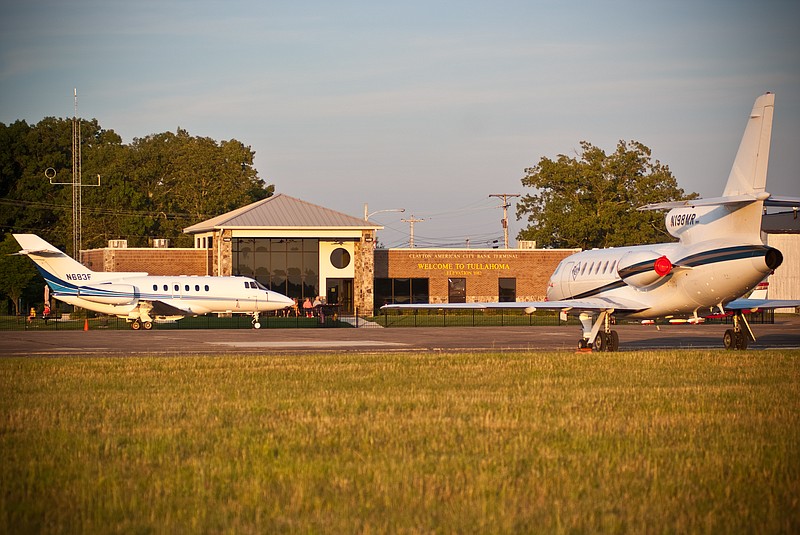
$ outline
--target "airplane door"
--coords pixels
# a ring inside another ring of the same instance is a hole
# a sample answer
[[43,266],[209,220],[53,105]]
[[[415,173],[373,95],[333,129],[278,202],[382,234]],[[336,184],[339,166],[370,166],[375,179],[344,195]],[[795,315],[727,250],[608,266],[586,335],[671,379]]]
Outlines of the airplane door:
[[567,262],[562,266],[560,281],[561,295],[561,299],[572,297],[571,288],[571,284],[577,272],[575,261]]

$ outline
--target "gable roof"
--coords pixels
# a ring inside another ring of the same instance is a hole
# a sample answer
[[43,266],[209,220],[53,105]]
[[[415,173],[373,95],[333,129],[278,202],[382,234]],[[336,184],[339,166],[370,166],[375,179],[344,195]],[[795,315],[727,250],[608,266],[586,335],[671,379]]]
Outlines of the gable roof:
[[382,229],[382,226],[317,205],[283,194],[275,195],[185,228],[184,233],[191,234],[221,229],[242,228],[317,228]]

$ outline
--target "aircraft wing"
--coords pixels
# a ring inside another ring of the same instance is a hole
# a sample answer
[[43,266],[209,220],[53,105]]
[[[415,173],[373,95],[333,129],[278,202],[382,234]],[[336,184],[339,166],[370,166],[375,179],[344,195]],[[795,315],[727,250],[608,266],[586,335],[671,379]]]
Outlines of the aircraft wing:
[[800,307],[800,300],[768,299],[757,299],[742,298],[732,301],[723,307],[727,310],[745,310],[764,309],[789,308]]
[[147,301],[152,305],[151,314],[159,316],[185,316],[190,312],[174,306],[163,301]]
[[380,310],[391,310],[434,309],[457,310],[462,309],[466,310],[505,309],[522,309],[529,313],[536,310],[579,311],[597,311],[612,310],[622,313],[628,312],[630,313],[645,310],[650,307],[632,300],[613,298],[590,298],[579,300],[543,301],[529,302],[486,302],[464,303],[414,304],[394,304],[384,305]]

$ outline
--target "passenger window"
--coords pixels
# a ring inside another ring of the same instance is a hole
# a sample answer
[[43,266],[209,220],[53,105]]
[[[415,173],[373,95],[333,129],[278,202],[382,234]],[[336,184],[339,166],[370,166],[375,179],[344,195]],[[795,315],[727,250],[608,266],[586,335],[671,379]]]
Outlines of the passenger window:
[[610,262],[606,261],[605,262],[603,266],[603,273],[604,275],[607,271],[607,270],[609,263]]
[[156,291],[157,291],[158,287],[155,283],[153,286],[153,290]]
[[195,291],[199,292],[200,291],[200,287],[199,285],[195,285]]
[[597,274],[599,273],[602,262],[598,262],[597,266],[595,270],[595,274]]
[[168,291],[168,285],[164,284],[163,287],[163,291],[166,292]]
[[594,263],[593,261],[590,265],[588,272],[589,275],[591,275],[594,267]]
[[187,285],[185,285],[185,290],[186,292],[190,291],[190,287],[187,283]]
[[204,287],[205,291],[209,291],[209,285],[205,285]]
[[611,265],[610,271],[611,270],[613,272],[615,268],[616,264],[616,262],[618,261],[614,260]]
[[179,285],[177,284],[174,285],[174,290],[175,292],[179,292]]
[[584,263],[581,270],[581,277],[585,273],[587,265],[588,264]]

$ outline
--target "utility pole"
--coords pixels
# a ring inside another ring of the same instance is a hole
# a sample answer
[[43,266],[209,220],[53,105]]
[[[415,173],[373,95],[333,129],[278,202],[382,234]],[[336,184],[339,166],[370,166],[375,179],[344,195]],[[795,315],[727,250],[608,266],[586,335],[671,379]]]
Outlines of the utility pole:
[[81,188],[82,182],[81,157],[81,126],[78,117],[78,111],[77,88],[74,88],[74,112],[72,126],[73,138],[72,136],[73,154],[72,188],[73,200],[73,255],[74,259],[80,262],[80,251],[82,247],[82,192]]
[[503,210],[503,214],[502,225],[504,233],[504,239],[505,249],[508,249],[509,238],[508,235],[508,220],[507,209],[510,205],[507,200],[509,198],[520,197],[520,194],[510,194],[505,193],[501,194],[490,194],[489,197],[493,197],[502,198],[503,202],[502,206]]
[[402,222],[408,222],[410,225],[410,239],[409,244],[410,248],[414,248],[414,223],[421,222],[425,219],[415,218],[412,213],[411,218],[407,219],[401,219]]

